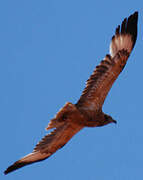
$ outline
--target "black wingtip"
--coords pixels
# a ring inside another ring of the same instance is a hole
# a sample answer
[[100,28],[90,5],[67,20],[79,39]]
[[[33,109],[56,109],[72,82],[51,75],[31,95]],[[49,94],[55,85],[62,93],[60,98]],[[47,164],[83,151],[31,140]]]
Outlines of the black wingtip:
[[133,44],[133,48],[134,47],[137,37],[137,28],[138,16],[138,12],[137,11],[129,17],[127,21],[126,32],[132,35]]
[[42,161],[46,159],[47,159],[47,157],[43,157],[43,158],[32,161],[28,161],[27,159],[27,161],[19,160],[17,161],[6,169],[4,172],[5,175],[7,175],[7,174],[12,172],[20,168],[34,163]]
[[16,162],[12,165],[7,168],[4,172],[5,176],[6,175],[11,172],[16,170],[24,166],[29,164],[30,163],[20,162],[16,161],[18,162]]
[[114,39],[116,35],[119,36],[117,35],[126,34],[130,34],[132,38],[133,43],[132,48],[132,50],[134,46],[137,38],[137,31],[138,15],[138,11],[135,12],[127,18],[124,19],[120,27],[120,24],[116,29],[115,35],[112,37],[112,41]]

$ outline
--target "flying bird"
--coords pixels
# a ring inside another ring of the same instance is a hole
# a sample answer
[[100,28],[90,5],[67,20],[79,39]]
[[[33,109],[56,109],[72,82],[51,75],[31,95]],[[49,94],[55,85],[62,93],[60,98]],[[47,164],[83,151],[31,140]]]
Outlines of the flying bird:
[[75,134],[85,127],[98,127],[106,125],[110,123],[117,123],[111,116],[106,114],[102,111],[102,107],[106,97],[108,93],[114,82],[122,71],[126,64],[128,58],[135,44],[137,36],[137,30],[138,12],[136,12],[129,17],[124,19],[121,25],[116,28],[115,34],[112,38],[110,45],[110,54],[107,54],[105,57],[95,69],[93,73],[87,81],[86,86],[80,98],[76,104],[74,104],[67,102],[64,106],[49,123],[46,129],[48,130],[52,129],[52,131],[45,136],[36,146],[33,151],[33,152],[25,156],[6,169],[4,173],[7,174],[17,169],[29,164],[44,160],[49,157],[59,149],[63,147]]

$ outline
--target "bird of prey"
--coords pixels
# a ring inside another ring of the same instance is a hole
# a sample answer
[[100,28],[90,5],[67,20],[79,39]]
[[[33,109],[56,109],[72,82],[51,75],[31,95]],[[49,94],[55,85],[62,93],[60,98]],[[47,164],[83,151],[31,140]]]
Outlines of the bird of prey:
[[85,127],[97,127],[106,125],[110,123],[117,123],[110,115],[105,114],[102,110],[102,106],[108,93],[114,82],[122,71],[133,48],[135,44],[137,36],[137,32],[138,12],[136,12],[129,17],[124,19],[121,25],[116,28],[115,34],[112,38],[110,45],[110,54],[107,54],[101,62],[95,69],[93,73],[87,81],[86,86],[80,98],[76,104],[74,104],[67,102],[64,106],[48,124],[47,130],[52,129],[52,131],[48,134],[37,144],[32,153],[29,154],[17,161],[12,165],[7,168],[4,173],[7,174],[17,169],[29,164],[36,162],[41,161],[49,157],[59,149],[63,147],[75,134]]

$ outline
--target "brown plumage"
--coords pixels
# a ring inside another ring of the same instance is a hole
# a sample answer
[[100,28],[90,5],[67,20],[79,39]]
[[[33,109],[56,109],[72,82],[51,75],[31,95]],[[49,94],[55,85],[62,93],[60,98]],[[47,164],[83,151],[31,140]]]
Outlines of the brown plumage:
[[64,107],[56,114],[55,118],[51,120],[46,130],[53,129],[53,131],[47,135],[37,144],[32,153],[31,153],[19,160],[9,167],[8,167],[4,173],[6,174],[24,166],[29,164],[43,160],[49,157],[59,149],[63,147],[78,131],[85,127],[90,127],[103,126],[112,122],[116,123],[116,121],[112,119],[112,117],[102,112],[102,106],[107,95],[114,82],[123,69],[126,64],[128,58],[135,44],[137,36],[137,30],[138,12],[135,12],[134,14],[124,20],[121,25],[117,27],[115,34],[112,38],[110,46],[110,54],[106,55],[104,59],[95,69],[93,73],[87,82],[86,87],[77,103],[75,105],[71,103],[66,103]]

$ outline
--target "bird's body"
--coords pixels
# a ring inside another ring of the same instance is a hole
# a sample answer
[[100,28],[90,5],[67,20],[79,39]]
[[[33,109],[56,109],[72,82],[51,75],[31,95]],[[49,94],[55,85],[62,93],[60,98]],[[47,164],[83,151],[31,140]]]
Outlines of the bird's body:
[[112,119],[112,117],[108,115],[103,113],[102,106],[108,93],[114,82],[123,69],[126,64],[128,58],[135,44],[137,36],[137,29],[138,13],[136,12],[127,19],[127,17],[122,23],[122,25],[117,27],[116,32],[112,39],[110,46],[110,54],[107,54],[101,62],[95,69],[93,73],[87,82],[86,87],[83,92],[80,98],[76,104],[68,103],[62,108],[50,122],[48,125],[47,130],[54,129],[48,134],[37,144],[32,153],[29,154],[21,159],[17,161],[6,170],[5,173],[6,174],[26,165],[43,160],[49,157],[59,149],[63,147],[75,134],[85,127],[94,127],[103,126],[110,123],[116,123],[116,121]]

